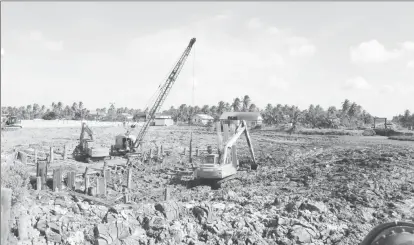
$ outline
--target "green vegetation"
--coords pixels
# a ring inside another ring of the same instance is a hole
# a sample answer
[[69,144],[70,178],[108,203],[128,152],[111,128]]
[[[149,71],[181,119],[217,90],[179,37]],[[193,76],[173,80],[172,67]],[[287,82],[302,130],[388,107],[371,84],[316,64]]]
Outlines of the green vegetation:
[[[198,113],[207,114],[218,120],[219,116],[224,112],[232,111],[255,112],[260,112],[262,116],[264,125],[272,127],[276,129],[283,126],[288,126],[284,131],[293,128],[292,132],[297,132],[305,134],[319,134],[323,135],[328,134],[343,135],[356,134],[344,129],[360,130],[371,128],[374,117],[359,105],[347,99],[342,102],[340,108],[333,106],[328,107],[326,110],[319,105],[315,105],[311,104],[307,109],[301,110],[296,106],[283,105],[279,104],[275,105],[269,104],[263,109],[259,109],[252,101],[248,94],[240,98],[234,98],[231,103],[223,101],[219,101],[216,105],[193,106],[182,104],[177,108],[171,107],[161,113],[170,114],[175,122],[186,122]],[[113,103],[107,108],[97,108],[94,110],[87,109],[82,102],[75,102],[70,106],[59,102],[52,104],[50,109],[36,104],[19,107],[2,107],[2,112],[14,115],[22,119],[31,119],[42,118],[47,120],[60,119],[70,119],[79,120],[81,119],[113,121],[122,120],[125,113],[130,114],[136,120],[144,118],[148,108],[143,110],[124,107],[116,108]],[[414,127],[414,115],[407,109],[403,115],[395,116],[392,121],[396,126],[409,127]],[[377,134],[387,136],[398,135],[398,131],[392,131],[379,128]],[[298,130],[297,125],[301,128],[311,129],[315,130]],[[336,130],[325,131],[320,129],[334,129]]]
[[388,138],[393,140],[408,141],[414,141],[414,136],[403,135],[401,136],[392,136],[388,137]]

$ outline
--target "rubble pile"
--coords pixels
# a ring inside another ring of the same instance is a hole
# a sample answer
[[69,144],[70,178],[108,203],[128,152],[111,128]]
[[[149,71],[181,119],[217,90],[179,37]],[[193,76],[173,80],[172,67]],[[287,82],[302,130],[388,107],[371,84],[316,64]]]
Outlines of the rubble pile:
[[[185,181],[176,181],[175,170],[180,167],[185,168],[180,162],[181,150],[177,150],[161,163],[135,165],[133,175],[132,202],[125,204],[121,198],[106,205],[76,196],[67,191],[57,192],[29,190],[29,195],[22,204],[21,212],[17,216],[27,216],[30,221],[27,240],[18,241],[19,222],[13,222],[14,239],[12,244],[97,244],[101,245],[146,244],[278,244],[282,245],[305,244],[332,244],[349,245],[358,244],[374,225],[391,220],[414,220],[414,146],[407,144],[366,144],[354,145],[343,142],[337,137],[307,137],[263,135],[256,131],[252,137],[258,137],[255,147],[260,168],[256,171],[240,171],[234,183],[225,188],[214,190],[208,186],[200,186],[189,188]],[[214,134],[204,135],[200,145],[204,145],[213,140]],[[185,132],[177,132],[170,139],[173,145]],[[166,186],[171,189],[170,199],[165,201],[163,191]],[[125,171],[120,170],[117,178],[125,181]],[[241,160],[249,154],[239,150]],[[111,199],[118,195],[112,194],[102,198]],[[239,149],[243,149],[245,142],[241,142]],[[112,178],[118,175],[113,173]]]

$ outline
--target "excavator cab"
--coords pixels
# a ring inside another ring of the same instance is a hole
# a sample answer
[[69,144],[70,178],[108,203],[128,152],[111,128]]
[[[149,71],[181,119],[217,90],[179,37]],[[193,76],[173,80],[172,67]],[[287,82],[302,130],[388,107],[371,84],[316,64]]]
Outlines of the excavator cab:
[[206,156],[205,159],[205,163],[208,164],[219,164],[219,155],[217,154],[210,154]]

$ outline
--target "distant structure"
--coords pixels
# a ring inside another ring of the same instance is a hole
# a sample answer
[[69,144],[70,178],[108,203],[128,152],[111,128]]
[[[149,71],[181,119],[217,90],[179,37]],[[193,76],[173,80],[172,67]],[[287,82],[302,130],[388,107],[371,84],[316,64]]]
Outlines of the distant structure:
[[263,119],[259,112],[225,112],[220,116],[219,120],[224,124],[229,124],[231,120],[238,120],[237,118],[242,116],[247,123],[249,127],[254,127],[258,125],[262,125]]
[[166,115],[158,114],[160,115],[155,115],[154,121],[154,125],[157,126],[170,126],[174,125],[174,122],[171,115]]
[[205,125],[206,125],[214,121],[214,118],[212,116],[205,114],[196,114],[193,118],[193,120],[192,120],[194,124]]

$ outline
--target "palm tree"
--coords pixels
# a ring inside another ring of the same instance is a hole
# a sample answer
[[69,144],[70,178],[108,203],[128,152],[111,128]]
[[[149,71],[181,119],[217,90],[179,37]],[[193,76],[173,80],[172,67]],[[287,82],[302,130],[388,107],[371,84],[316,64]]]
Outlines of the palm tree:
[[248,111],[248,110],[250,106],[251,100],[249,96],[247,95],[246,94],[243,98],[242,105],[242,109],[244,112]]
[[32,105],[27,105],[26,109],[27,111],[28,119],[30,120],[32,117]]
[[33,118],[37,118],[39,113],[40,107],[37,103],[34,103],[32,109],[33,107]]
[[209,114],[210,110],[209,106],[208,105],[204,105],[201,110],[201,112],[205,114]]
[[233,111],[237,112],[240,111],[241,107],[241,100],[239,98],[235,98],[232,104]]
[[57,105],[57,109],[60,117],[61,113],[62,115],[63,107],[63,103],[62,102],[58,102]]
[[337,111],[335,106],[330,106],[327,111],[328,112],[328,116],[331,118],[336,116],[336,113]]
[[224,112],[225,108],[225,102],[223,101],[219,101],[218,104],[217,109],[217,113],[220,115]]
[[258,109],[255,104],[251,104],[249,108],[249,112],[256,112]]
[[349,100],[348,99],[344,99],[346,100],[342,103],[342,111],[343,115],[347,115],[348,114],[348,110],[349,110],[351,104]]

